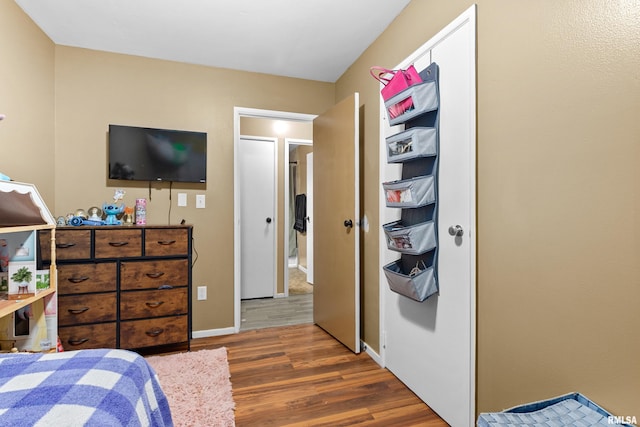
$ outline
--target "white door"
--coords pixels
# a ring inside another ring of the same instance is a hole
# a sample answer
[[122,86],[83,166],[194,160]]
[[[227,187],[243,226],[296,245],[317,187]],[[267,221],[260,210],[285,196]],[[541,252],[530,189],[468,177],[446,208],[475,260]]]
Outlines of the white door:
[[308,283],[313,284],[313,273],[314,269],[313,256],[313,219],[311,214],[313,213],[313,153],[308,153],[306,157],[307,161],[307,228],[306,233],[307,243],[307,269],[306,273],[307,277],[306,279]]
[[276,139],[241,136],[239,142],[238,153],[240,207],[241,271],[241,298],[245,299],[269,297],[273,297],[275,293],[276,271],[276,213],[275,204]]
[[[420,303],[389,291],[385,277],[381,274],[382,319],[383,360],[388,368],[448,423],[455,427],[475,425],[475,174],[475,7],[472,7],[402,63],[402,69],[413,62],[420,71],[433,61],[439,65],[440,85],[440,139],[438,189],[438,271],[439,293]],[[398,170],[391,165],[381,165],[382,182],[397,178]],[[381,248],[381,266],[397,258],[382,243]],[[381,198],[381,221],[394,220],[392,209],[383,207],[385,199]],[[387,136],[402,131],[400,126],[390,128],[384,124],[381,135]],[[450,236],[449,226],[462,228],[462,236]],[[386,154],[381,150],[381,162],[386,161]],[[382,234],[380,242],[386,242]]]

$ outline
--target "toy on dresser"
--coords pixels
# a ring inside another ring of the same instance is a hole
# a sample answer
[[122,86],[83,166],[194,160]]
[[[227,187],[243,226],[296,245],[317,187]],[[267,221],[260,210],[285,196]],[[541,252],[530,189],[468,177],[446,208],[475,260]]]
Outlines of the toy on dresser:
[[[73,214],[69,214],[65,217],[58,217],[58,225],[82,226],[83,225],[119,225],[124,224],[122,220],[118,219],[119,216],[123,218],[128,225],[132,223],[131,215],[133,212],[132,208],[125,207],[124,203],[118,205],[117,203],[123,199],[125,193],[124,190],[119,189],[115,191],[112,203],[107,202],[103,203],[102,210],[95,206],[89,208],[86,213],[83,209],[79,209]],[[125,215],[121,215],[124,211]]]
[[107,225],[120,225],[123,221],[118,220],[116,216],[124,212],[125,207],[122,203],[119,207],[115,204],[110,204],[104,203],[102,208],[104,213],[106,214],[106,218],[105,223]]

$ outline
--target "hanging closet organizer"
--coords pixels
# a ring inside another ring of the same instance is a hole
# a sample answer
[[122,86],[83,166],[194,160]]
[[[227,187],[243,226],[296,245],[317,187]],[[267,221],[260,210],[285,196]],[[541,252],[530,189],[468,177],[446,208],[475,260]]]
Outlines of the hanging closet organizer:
[[[385,139],[388,163],[402,163],[402,174],[400,180],[382,183],[387,208],[401,209],[401,219],[382,226],[386,237],[388,249],[400,253],[400,258],[382,268],[391,290],[416,301],[422,302],[439,291],[437,275],[438,243],[437,227],[438,210],[439,104],[438,67],[436,63],[432,63],[419,74],[423,82],[409,87],[386,101],[385,105],[390,125],[404,124],[404,130]],[[397,112],[400,105],[410,106],[403,110],[402,114],[392,117],[391,111]]]

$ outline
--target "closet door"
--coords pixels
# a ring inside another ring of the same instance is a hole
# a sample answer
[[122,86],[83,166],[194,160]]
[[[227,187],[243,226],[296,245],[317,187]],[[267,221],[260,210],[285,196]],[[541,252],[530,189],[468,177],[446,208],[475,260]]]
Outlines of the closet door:
[[359,95],[355,93],[316,118],[313,123],[314,159],[313,179],[314,191],[313,213],[311,217],[314,224],[314,322],[356,353],[360,353],[360,330],[359,215]]
[[247,299],[273,297],[276,291],[276,199],[275,167],[276,161],[276,139],[269,138],[242,136],[239,143],[239,167],[241,206],[241,299]]
[[[383,358],[387,368],[401,380],[448,423],[454,427],[474,425],[475,413],[475,213],[475,6],[449,25],[400,65],[402,69],[413,62],[419,72],[434,61],[439,67],[440,109],[440,132],[438,178],[438,256],[437,273],[439,292],[421,303],[390,291],[383,277],[380,282],[385,288],[382,294],[382,328]],[[381,170],[381,182],[396,178],[394,168],[382,165]],[[402,128],[385,126],[382,130],[383,137],[398,133]],[[381,252],[381,267],[394,259],[392,254]],[[396,218],[388,217],[388,209],[382,209],[381,221],[390,221]]]

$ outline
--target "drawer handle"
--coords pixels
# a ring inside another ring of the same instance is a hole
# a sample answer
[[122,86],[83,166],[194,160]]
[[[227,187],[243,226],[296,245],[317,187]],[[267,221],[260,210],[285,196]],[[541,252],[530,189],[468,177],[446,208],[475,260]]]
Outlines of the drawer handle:
[[173,289],[173,286],[169,285],[165,285],[167,284],[163,285],[162,285],[157,288],[160,290],[164,290]]
[[177,240],[164,240],[156,242],[161,245],[171,245],[177,242],[175,241]]
[[75,284],[80,283],[84,281],[89,280],[89,277],[85,276],[80,276],[82,277],[73,277],[66,279],[70,282]]
[[81,307],[83,308],[72,309],[68,309],[68,312],[72,314],[81,314],[89,310],[89,307]]
[[128,245],[129,242],[123,241],[119,241],[121,242],[109,242],[109,245],[115,247],[122,247]]
[[164,304],[164,301],[149,301],[145,303],[148,307],[152,308],[156,308]]
[[165,274],[164,272],[156,272],[154,273],[149,273],[145,274],[150,278],[154,278],[153,279],[159,278]]
[[68,342],[70,345],[74,345],[75,346],[80,345],[89,341],[89,339],[87,338],[84,338],[80,339],[69,339]]
[[163,333],[164,331],[164,329],[160,328],[154,328],[154,329],[147,331],[146,332],[147,335],[151,337],[156,337]]
[[76,245],[75,243],[57,243],[56,246],[56,248],[63,249],[70,248]]

